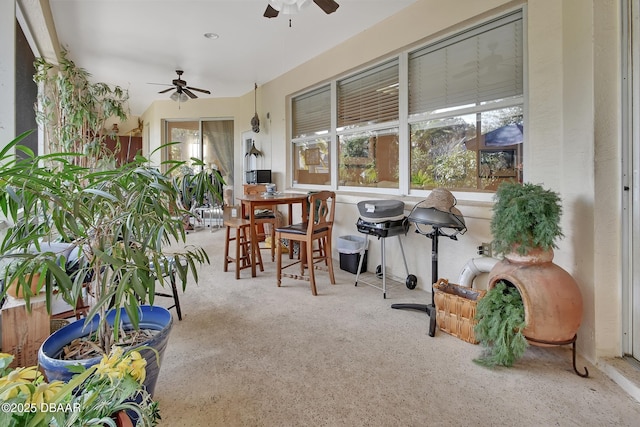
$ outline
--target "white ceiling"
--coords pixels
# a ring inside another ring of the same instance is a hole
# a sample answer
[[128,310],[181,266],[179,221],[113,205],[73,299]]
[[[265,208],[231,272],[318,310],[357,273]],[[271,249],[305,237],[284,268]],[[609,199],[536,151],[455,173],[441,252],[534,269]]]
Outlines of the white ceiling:
[[[211,95],[202,94],[201,97],[238,97],[253,91],[254,83],[260,85],[269,81],[394,14],[418,0],[337,0],[340,6],[333,14],[327,15],[312,1],[298,14],[269,19],[262,16],[269,0],[49,0],[59,41],[69,52],[70,59],[91,73],[94,80],[129,89],[131,114],[140,116],[154,100],[168,99],[172,92],[158,95],[158,91],[169,88],[149,83],[170,84],[176,77],[175,69],[184,69],[183,79],[190,86],[211,90]],[[220,38],[213,40],[203,37],[208,31],[218,34]]]

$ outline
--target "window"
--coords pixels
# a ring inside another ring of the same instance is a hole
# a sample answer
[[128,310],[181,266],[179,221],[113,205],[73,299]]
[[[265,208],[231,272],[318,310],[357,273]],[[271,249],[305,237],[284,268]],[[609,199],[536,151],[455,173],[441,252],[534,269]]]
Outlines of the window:
[[330,185],[330,170],[331,164],[330,149],[331,107],[331,95],[330,86],[328,85],[292,99],[294,147],[293,160],[294,184],[315,185]]
[[349,129],[362,126],[387,122],[397,120],[399,116],[398,87],[399,82],[398,67],[398,61],[394,60],[337,82],[338,104],[338,126],[342,129]]
[[397,125],[399,116],[399,68],[397,59],[377,66],[337,82],[339,160],[339,185],[351,187],[372,187],[399,188],[399,134]]
[[330,158],[329,151],[330,141],[326,138],[314,138],[294,144],[294,169],[295,173],[294,184],[311,184],[330,185]]
[[521,14],[517,13],[496,20],[437,43],[409,53],[409,101],[411,189],[429,189],[441,187],[458,190],[495,190],[501,181],[515,179],[522,181],[523,108],[523,84],[522,21]]
[[[518,11],[414,50],[401,53],[397,57],[292,98],[292,120],[294,185],[316,184],[348,189],[383,188],[403,194],[443,187],[459,191],[494,191],[503,180],[522,180],[524,112],[523,105],[523,57],[522,12]],[[332,168],[336,168],[337,182],[331,182]],[[333,163],[328,162],[332,156],[338,160]]]
[[365,187],[398,188],[399,178],[398,172],[399,152],[399,143],[398,128],[346,133],[339,136],[340,165],[339,172],[339,185],[351,187]]
[[476,113],[415,122],[410,125],[410,140],[411,189],[430,189],[441,187],[459,191],[484,190],[494,191],[503,180],[515,180],[522,181],[522,168],[523,114],[521,105],[507,108]]

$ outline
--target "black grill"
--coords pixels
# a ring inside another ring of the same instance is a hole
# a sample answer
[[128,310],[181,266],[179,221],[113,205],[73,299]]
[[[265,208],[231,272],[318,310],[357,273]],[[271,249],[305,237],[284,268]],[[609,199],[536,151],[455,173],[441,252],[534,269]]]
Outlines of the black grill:
[[375,236],[379,238],[384,238],[403,234],[407,234],[410,225],[406,217],[398,220],[390,220],[379,222],[374,222],[366,221],[361,218],[359,218],[356,224],[358,231],[362,233]]

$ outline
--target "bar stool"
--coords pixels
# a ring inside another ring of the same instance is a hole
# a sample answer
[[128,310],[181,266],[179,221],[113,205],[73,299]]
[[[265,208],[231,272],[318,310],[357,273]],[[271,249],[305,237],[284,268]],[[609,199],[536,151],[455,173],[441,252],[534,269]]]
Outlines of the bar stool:
[[[223,222],[224,226],[226,230],[224,272],[228,272],[228,265],[235,262],[235,273],[236,279],[240,279],[240,271],[251,267],[251,259],[250,222],[246,219],[234,217],[226,217]],[[256,249],[256,265],[260,267],[260,271],[264,271],[260,250]],[[230,243],[235,241],[235,257],[229,255],[229,251]],[[235,234],[231,235],[231,229],[235,229]]]
[[[275,205],[265,204],[267,205],[258,206],[255,213],[256,232],[258,237],[257,244],[258,249],[270,249],[271,255],[271,261],[275,262],[275,229],[278,225],[278,219],[276,215],[276,209]],[[244,184],[244,195],[259,195],[266,192],[266,184]],[[270,229],[269,234],[271,241],[270,246],[259,246],[259,243],[265,241],[267,236],[264,225],[268,223]],[[248,215],[244,218],[248,220]]]

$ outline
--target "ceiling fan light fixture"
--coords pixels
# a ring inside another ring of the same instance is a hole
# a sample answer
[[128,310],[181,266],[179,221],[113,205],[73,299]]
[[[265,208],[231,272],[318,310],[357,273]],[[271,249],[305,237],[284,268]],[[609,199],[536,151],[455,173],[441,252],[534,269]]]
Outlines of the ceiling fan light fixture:
[[291,15],[296,14],[305,7],[309,4],[309,0],[269,0],[269,5],[277,11],[287,15]]
[[191,99],[195,99],[199,97],[193,92],[201,92],[207,94],[212,94],[209,90],[197,88],[192,86],[187,85],[186,81],[182,79],[182,74],[185,73],[181,70],[176,70],[178,77],[177,79],[173,79],[171,83],[169,88],[160,91],[157,93],[163,94],[175,90],[170,96],[170,99],[177,102],[185,102]]
[[[275,18],[281,13],[291,15],[296,14],[303,8],[312,2],[308,0],[268,0],[268,4],[263,16],[267,18]],[[339,8],[339,4],[334,0],[312,0],[325,14],[330,14],[334,12]],[[291,23],[291,18],[288,19]]]
[[189,98],[184,92],[180,92],[176,91],[170,97],[171,100],[178,102],[183,102],[183,103],[189,100]]

